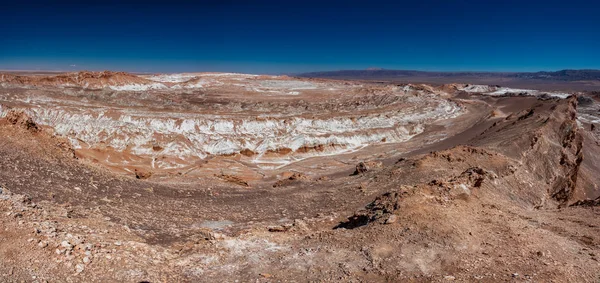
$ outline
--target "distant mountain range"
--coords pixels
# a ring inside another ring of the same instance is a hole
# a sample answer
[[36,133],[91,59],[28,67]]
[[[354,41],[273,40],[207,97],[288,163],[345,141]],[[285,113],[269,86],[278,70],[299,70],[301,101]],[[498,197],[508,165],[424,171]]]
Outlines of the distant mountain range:
[[534,80],[567,81],[581,81],[600,80],[600,70],[587,69],[577,70],[564,70],[549,72],[545,71],[535,72],[437,72],[406,70],[393,70],[371,68],[364,70],[346,70],[305,73],[296,75],[300,77],[321,78],[356,79],[376,80],[392,80],[411,77],[426,78],[463,78],[467,77],[490,78],[490,79],[497,78]]

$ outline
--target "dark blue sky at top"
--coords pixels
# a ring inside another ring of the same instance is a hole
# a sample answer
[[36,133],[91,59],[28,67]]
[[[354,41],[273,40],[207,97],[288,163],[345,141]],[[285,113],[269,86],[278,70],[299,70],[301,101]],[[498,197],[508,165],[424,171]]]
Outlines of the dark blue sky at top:
[[380,68],[455,71],[461,70],[482,71],[522,71],[555,70],[567,68],[600,68],[600,1],[511,0],[329,1],[73,1],[20,1],[0,0],[0,69],[93,70],[105,69],[145,72],[223,71],[258,73],[290,73],[324,70]]

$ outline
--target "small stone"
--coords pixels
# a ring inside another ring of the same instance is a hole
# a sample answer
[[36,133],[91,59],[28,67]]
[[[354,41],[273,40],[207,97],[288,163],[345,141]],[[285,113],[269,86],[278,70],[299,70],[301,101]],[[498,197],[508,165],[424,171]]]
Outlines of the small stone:
[[293,225],[294,228],[298,230],[304,231],[309,230],[307,223],[303,220],[297,219],[295,219]]
[[84,261],[82,262],[86,264],[90,263],[90,258],[88,257],[84,257],[82,261]]
[[198,230],[198,237],[204,240],[215,240],[216,238],[213,231],[211,229],[207,228],[202,228]]
[[121,246],[122,245],[121,241],[117,241],[113,244],[117,246]]
[[512,277],[517,277],[520,275],[518,273],[514,273],[513,272]]
[[357,166],[356,164],[356,169],[354,173],[352,174],[356,175],[360,174],[365,173],[370,170],[367,164],[363,162],[360,162]]
[[76,267],[76,272],[79,273],[83,272],[85,268],[86,267],[82,264],[77,264]]
[[391,224],[397,222],[398,218],[397,215],[393,214],[389,216],[385,223],[386,224]]
[[72,245],[67,241],[66,240],[61,242],[61,246],[67,249],[72,249]]
[[153,173],[151,171],[147,171],[142,169],[135,169],[135,175],[137,179],[147,179],[151,177]]
[[227,236],[223,234],[219,233],[213,232],[214,239],[217,240],[223,240],[227,238]]
[[48,243],[45,241],[40,241],[38,244],[38,245],[40,248],[44,248],[48,246]]
[[267,228],[269,232],[284,232],[288,230],[289,229],[281,225],[277,225],[279,226],[268,226]]
[[444,276],[444,279],[450,281],[455,280],[455,277],[450,275],[446,275],[448,276]]
[[59,255],[63,253],[62,252],[60,249],[56,249],[55,252],[55,253]]

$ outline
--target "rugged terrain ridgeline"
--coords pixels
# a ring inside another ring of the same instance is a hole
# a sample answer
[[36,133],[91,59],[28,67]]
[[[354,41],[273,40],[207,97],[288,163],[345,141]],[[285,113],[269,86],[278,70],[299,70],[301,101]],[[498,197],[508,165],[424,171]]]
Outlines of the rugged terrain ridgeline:
[[[109,78],[101,89],[69,83],[36,84],[29,81],[60,81],[59,77],[4,80],[0,94],[0,225],[5,228],[0,231],[0,276],[8,281],[134,282],[291,281],[333,281],[356,282],[401,281],[521,281],[596,282],[600,277],[600,231],[598,175],[599,161],[598,98],[579,93],[522,90],[496,86],[455,84],[442,86],[363,83],[234,74],[201,73],[145,76],[117,82],[122,86],[137,84],[136,88],[113,88]],[[138,87],[152,82],[165,85],[160,88]]]
[[392,83],[422,83],[438,85],[458,82],[483,85],[501,85],[516,88],[522,88],[561,91],[600,91],[600,70],[563,70],[551,72],[544,71],[538,72],[446,72],[417,71],[413,70],[396,70],[376,69],[356,70],[343,70],[335,71],[315,72],[299,74],[297,76],[305,78],[337,79],[350,80],[373,81]]
[[373,68],[375,69],[357,70],[344,70],[336,71],[314,72],[299,74],[298,77],[317,78],[348,78],[361,79],[376,78],[380,79],[384,78],[405,77],[470,77],[505,78],[534,79],[547,80],[577,81],[600,80],[600,70],[563,70],[551,72],[546,71],[534,72],[436,72],[408,70],[392,70]]

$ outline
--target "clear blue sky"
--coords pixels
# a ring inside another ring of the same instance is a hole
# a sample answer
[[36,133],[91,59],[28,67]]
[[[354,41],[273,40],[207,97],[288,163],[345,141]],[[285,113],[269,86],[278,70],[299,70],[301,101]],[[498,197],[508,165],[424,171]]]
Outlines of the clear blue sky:
[[527,71],[590,68],[600,69],[600,1],[566,0],[504,0],[334,1],[226,1],[217,1],[47,1],[0,1],[0,69],[115,70],[151,72],[222,71],[258,73],[292,73],[310,71],[380,67],[389,69],[503,71]]

